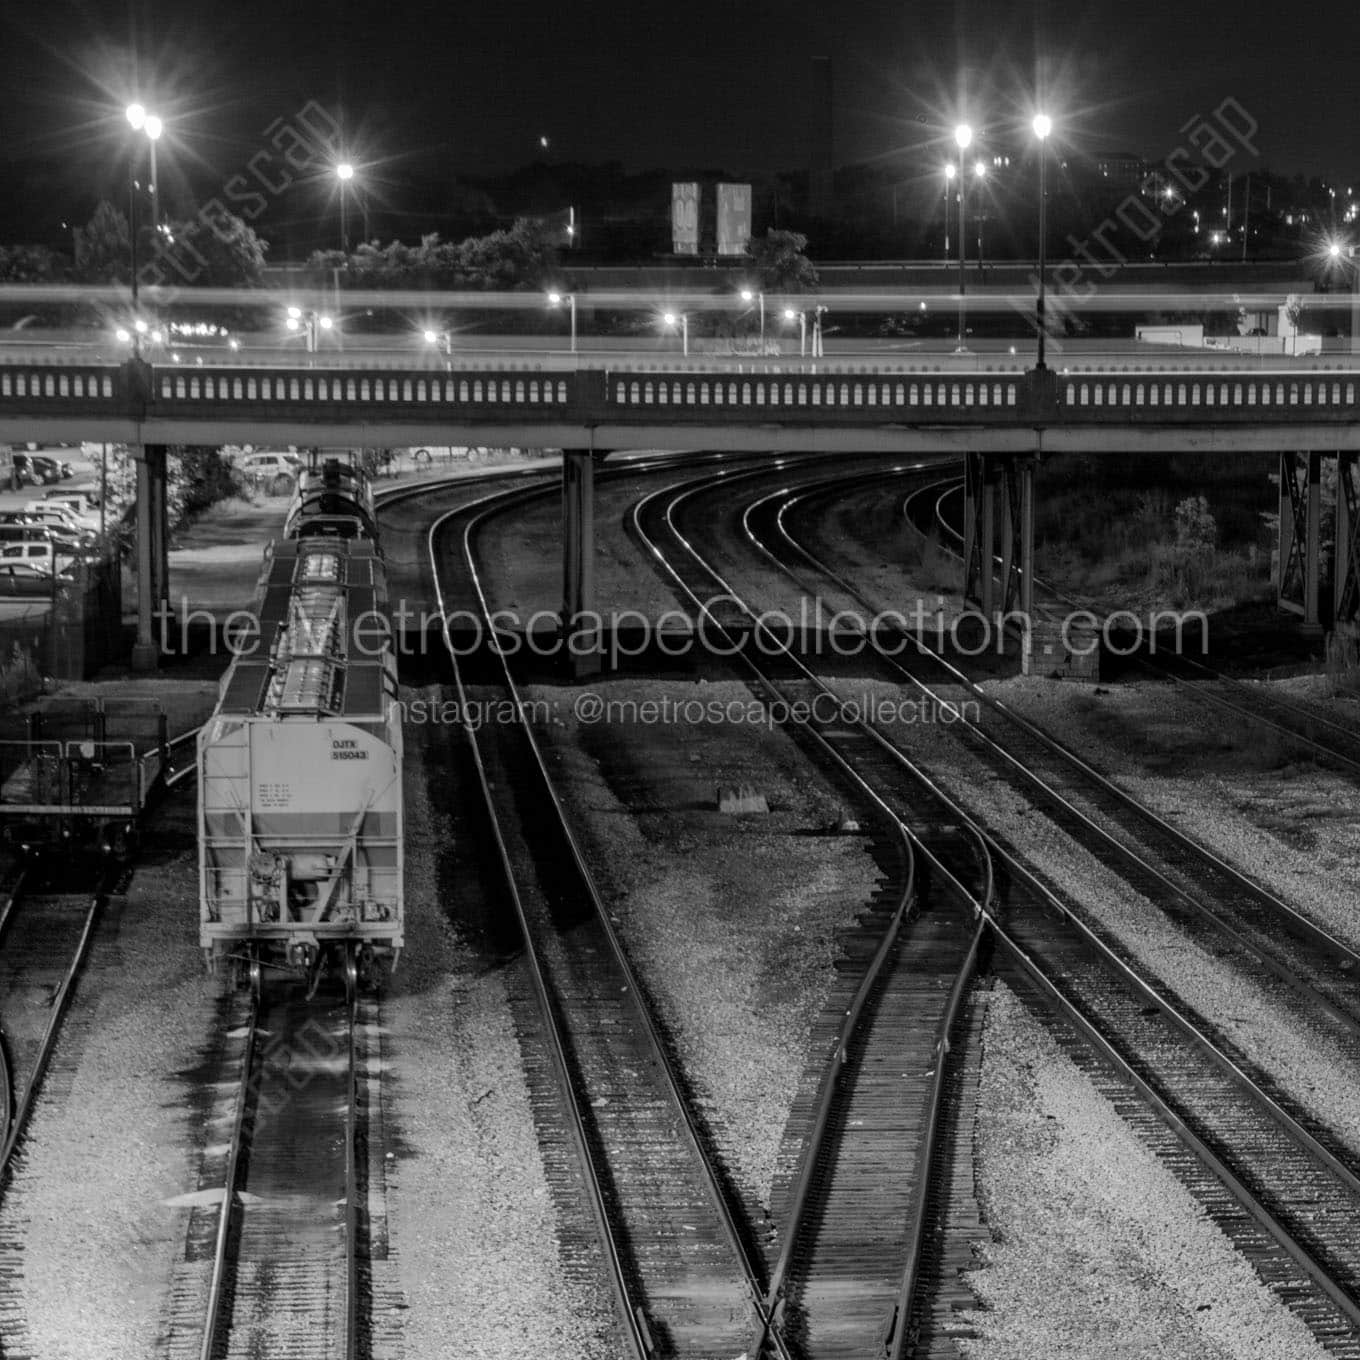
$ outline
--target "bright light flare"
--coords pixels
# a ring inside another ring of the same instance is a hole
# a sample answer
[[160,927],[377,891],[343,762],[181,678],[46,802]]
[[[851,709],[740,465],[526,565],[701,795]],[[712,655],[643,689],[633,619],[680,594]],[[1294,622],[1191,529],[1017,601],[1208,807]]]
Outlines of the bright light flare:
[[127,107],[126,116],[131,127],[135,130],[141,130],[145,124],[147,117],[145,107],[138,103],[133,103]]
[[944,173],[946,180],[952,182],[957,174],[957,168],[953,162],[948,162],[944,168]]
[[332,318],[328,315],[322,315],[316,318],[321,329],[326,330],[331,329],[334,323]]
[[1034,133],[1041,141],[1046,139],[1051,134],[1053,125],[1052,120],[1049,116],[1043,113],[1035,114],[1032,124]]
[[149,113],[145,118],[145,131],[150,140],[155,141],[161,137],[164,125],[162,119],[155,115]]
[[336,173],[339,179],[343,182],[350,182],[354,177],[355,172],[352,164],[347,162],[343,162],[336,166]]
[[973,131],[970,125],[966,123],[961,123],[955,128],[954,135],[956,143],[962,151],[971,144],[973,137]]

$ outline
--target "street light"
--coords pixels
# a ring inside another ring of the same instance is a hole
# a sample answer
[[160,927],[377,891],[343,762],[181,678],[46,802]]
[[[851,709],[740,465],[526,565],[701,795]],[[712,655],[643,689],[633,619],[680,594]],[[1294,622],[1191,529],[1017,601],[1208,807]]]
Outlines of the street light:
[[966,176],[964,162],[964,153],[972,141],[973,133],[970,124],[962,123],[956,127],[954,135],[959,151],[958,171],[959,187],[959,288],[957,353],[966,351],[965,306],[964,298],[966,286]]
[[797,319],[800,329],[800,357],[806,357],[806,314],[802,311],[788,308],[783,311],[784,320],[791,322]]
[[1045,355],[1046,333],[1046,166],[1047,156],[1046,141],[1052,130],[1052,119],[1044,113],[1035,114],[1032,125],[1035,135],[1039,141],[1039,204],[1038,208],[1039,254],[1039,288],[1036,315],[1038,332],[1037,367],[1040,371],[1046,368]]
[[[150,160],[153,234],[159,232],[156,144],[163,131],[163,122],[158,116],[151,114],[139,103],[132,103],[125,109],[125,116],[134,132],[144,132],[150,144]],[[138,232],[138,185],[136,175],[137,158],[134,152],[129,171],[129,225],[131,277],[130,282],[132,309],[135,317],[139,304],[139,270],[137,244]],[[140,354],[139,329],[138,336],[133,337],[134,354]]]
[[557,307],[565,303],[569,305],[570,319],[570,351],[574,353],[577,349],[577,299],[574,293],[563,294],[557,291],[550,291],[547,296],[549,306]]
[[957,174],[957,169],[952,161],[946,163],[944,167],[945,187],[945,210],[944,259],[947,266],[950,253],[950,219],[949,208],[952,184]]
[[677,324],[681,327],[682,335],[682,354],[687,357],[688,353],[688,318],[686,313],[665,312],[662,318],[664,325],[669,328],[674,328]]
[[286,328],[291,332],[303,332],[305,339],[307,353],[316,353],[320,332],[332,329],[334,322],[331,316],[310,310],[305,312],[296,306],[291,306],[287,309]]
[[754,300],[758,302],[759,312],[760,342],[760,351],[763,356],[765,350],[765,332],[766,328],[765,313],[765,301],[763,291],[754,291],[749,288],[742,288],[740,295],[741,299],[748,303]]
[[817,305],[814,310],[813,345],[813,357],[824,357],[822,317],[828,310],[825,305]]
[[978,159],[974,166],[974,173],[979,187],[977,208],[975,215],[977,226],[977,262],[980,275],[983,275],[984,258],[983,243],[983,233],[985,218],[984,204],[981,186],[988,172],[987,164],[982,159]]
[[451,332],[447,330],[424,329],[423,338],[426,344],[437,347],[446,357],[446,371],[451,371]]
[[341,220],[341,229],[342,249],[347,253],[349,249],[349,243],[347,219],[347,187],[354,178],[354,166],[348,162],[342,162],[336,166],[336,174],[340,184]]

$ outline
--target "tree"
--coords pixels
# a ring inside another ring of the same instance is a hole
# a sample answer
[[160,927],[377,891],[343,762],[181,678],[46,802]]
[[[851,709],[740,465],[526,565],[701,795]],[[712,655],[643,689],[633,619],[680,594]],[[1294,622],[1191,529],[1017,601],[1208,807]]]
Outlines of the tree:
[[130,236],[126,216],[106,200],[101,200],[85,227],[77,229],[75,235],[75,271],[80,281],[94,283],[127,282],[130,274]]
[[64,261],[47,247],[18,245],[10,247],[0,246],[0,283],[30,283],[49,282],[60,278],[64,271]]
[[260,282],[268,246],[247,223],[233,214],[224,213],[207,220],[201,217],[191,221],[168,224],[164,239],[158,243],[147,264],[160,276],[154,280],[171,285],[232,287],[256,285]]
[[792,293],[812,291],[818,287],[819,279],[816,267],[803,255],[808,243],[807,237],[798,232],[769,229],[763,239],[753,238],[746,248],[759,274],[762,290],[774,293]]

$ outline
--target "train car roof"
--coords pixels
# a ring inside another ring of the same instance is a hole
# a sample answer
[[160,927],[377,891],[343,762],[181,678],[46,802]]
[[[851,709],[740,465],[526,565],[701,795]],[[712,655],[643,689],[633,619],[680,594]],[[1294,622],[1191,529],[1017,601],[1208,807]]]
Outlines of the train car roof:
[[364,661],[342,666],[317,658],[297,658],[280,667],[269,661],[240,658],[233,665],[216,712],[221,716],[260,717],[335,717],[350,721],[376,721],[384,719],[385,698],[390,692],[385,664],[380,661]]

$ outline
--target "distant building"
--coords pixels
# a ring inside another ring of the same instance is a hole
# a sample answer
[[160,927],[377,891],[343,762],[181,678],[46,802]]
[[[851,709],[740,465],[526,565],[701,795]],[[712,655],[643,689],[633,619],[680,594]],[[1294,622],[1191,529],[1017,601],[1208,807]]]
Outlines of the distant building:
[[1149,174],[1149,164],[1143,157],[1126,152],[1111,153],[1097,153],[1091,158],[1092,176],[1104,180],[1112,189],[1137,192],[1141,190]]

